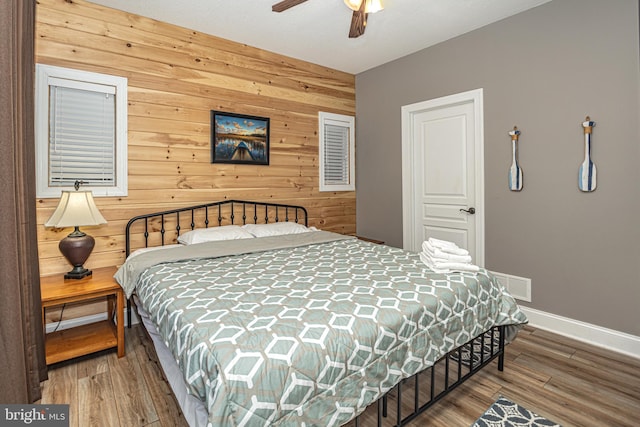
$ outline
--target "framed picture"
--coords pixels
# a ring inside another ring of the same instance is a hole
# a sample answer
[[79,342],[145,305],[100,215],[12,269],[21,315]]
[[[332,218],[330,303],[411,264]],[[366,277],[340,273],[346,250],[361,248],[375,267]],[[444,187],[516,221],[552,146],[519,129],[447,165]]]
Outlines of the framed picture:
[[269,165],[269,129],[270,119],[261,117],[230,113],[211,110],[211,163],[251,164],[258,165]]

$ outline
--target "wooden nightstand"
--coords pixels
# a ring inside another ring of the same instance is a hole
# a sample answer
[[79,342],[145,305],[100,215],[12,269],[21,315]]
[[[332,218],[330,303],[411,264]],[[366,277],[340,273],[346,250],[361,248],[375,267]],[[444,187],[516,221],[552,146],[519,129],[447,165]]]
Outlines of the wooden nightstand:
[[[41,289],[43,329],[45,325],[45,312],[48,307],[59,306],[64,304],[92,300],[107,297],[108,301],[108,320],[88,324],[46,334],[46,363],[51,364],[110,348],[117,347],[118,357],[123,357],[125,353],[124,338],[124,297],[123,290],[113,277],[116,271],[115,267],[93,269],[93,275],[78,280],[70,279],[64,280],[63,275],[47,276],[40,278]],[[116,315],[113,320],[114,306]]]

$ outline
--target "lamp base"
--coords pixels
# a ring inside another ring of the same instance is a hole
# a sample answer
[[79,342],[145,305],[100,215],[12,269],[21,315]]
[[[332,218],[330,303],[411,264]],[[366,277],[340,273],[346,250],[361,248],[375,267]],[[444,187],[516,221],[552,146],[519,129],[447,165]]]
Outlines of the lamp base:
[[85,277],[90,276],[92,275],[92,271],[81,266],[79,267],[75,267],[70,271],[64,274],[64,279],[81,279]]
[[89,256],[95,244],[94,238],[82,232],[76,226],[74,231],[66,237],[60,241],[59,246],[60,251],[74,268],[63,276],[66,279],[81,279],[92,274],[91,270],[84,268],[83,265]]

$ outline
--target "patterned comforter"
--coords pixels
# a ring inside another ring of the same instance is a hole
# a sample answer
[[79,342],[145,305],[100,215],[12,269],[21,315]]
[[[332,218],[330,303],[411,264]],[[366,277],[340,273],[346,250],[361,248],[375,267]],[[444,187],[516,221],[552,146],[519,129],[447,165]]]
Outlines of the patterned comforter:
[[377,245],[324,232],[320,244],[304,234],[286,238],[294,242],[290,247],[265,250],[261,240],[274,238],[247,239],[242,249],[228,256],[200,256],[185,260],[160,262],[131,277],[140,300],[181,368],[190,393],[200,398],[207,406],[210,426],[315,425],[339,425],[348,421],[403,379],[428,367],[448,352],[496,325],[519,325],[527,321],[513,299],[488,272],[435,274],[420,261],[418,254],[386,246]]

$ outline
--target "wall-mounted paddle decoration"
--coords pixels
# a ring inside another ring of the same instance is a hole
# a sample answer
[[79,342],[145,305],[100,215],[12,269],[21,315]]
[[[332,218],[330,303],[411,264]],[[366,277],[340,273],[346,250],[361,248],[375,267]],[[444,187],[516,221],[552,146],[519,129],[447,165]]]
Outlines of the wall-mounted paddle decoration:
[[523,174],[521,169],[518,163],[518,143],[520,132],[515,125],[513,130],[508,133],[511,137],[512,145],[512,162],[509,173],[509,189],[512,191],[521,191],[523,186]]
[[578,181],[579,189],[584,192],[590,192],[596,190],[596,167],[591,158],[591,137],[593,128],[595,124],[588,115],[582,124],[584,131],[585,157],[583,162],[580,167]]

